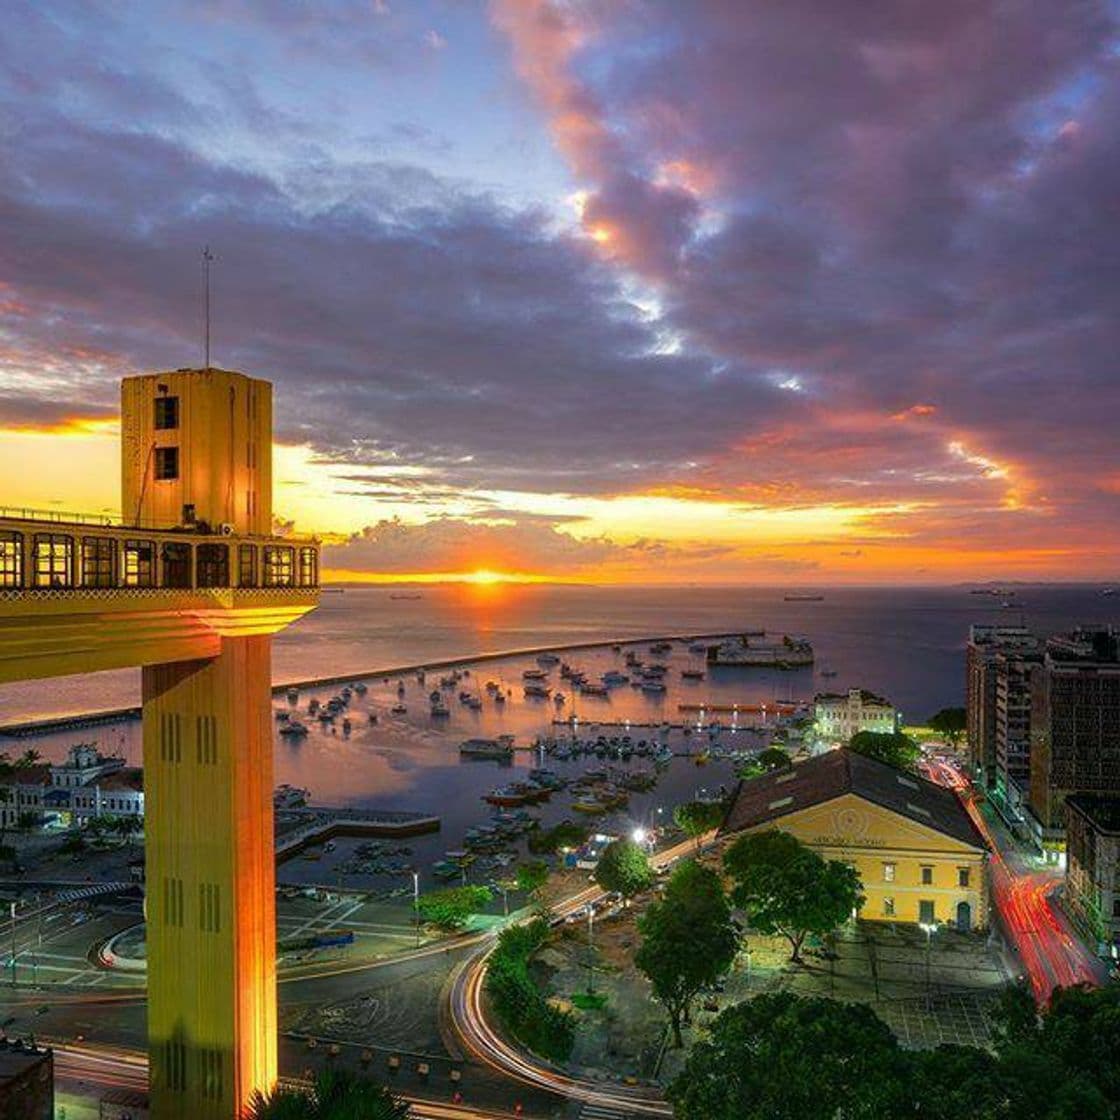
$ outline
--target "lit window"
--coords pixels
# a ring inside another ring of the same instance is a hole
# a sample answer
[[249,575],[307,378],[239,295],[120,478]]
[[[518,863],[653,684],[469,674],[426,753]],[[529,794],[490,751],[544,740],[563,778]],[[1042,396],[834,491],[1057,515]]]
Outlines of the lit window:
[[883,912],[884,916],[889,917],[895,916],[895,899],[892,897],[887,897],[883,899]]
[[155,480],[160,481],[175,480],[179,478],[179,449],[175,447],[162,447],[155,449]]
[[35,586],[56,588],[72,586],[73,579],[74,542],[70,537],[58,534],[35,534],[33,546],[33,571]]
[[252,588],[256,587],[258,582],[257,565],[257,547],[250,544],[243,544],[239,546],[238,558],[239,566],[238,583],[240,587]]
[[126,540],[124,547],[124,585],[130,587],[154,587],[154,562],[155,548],[153,542],[141,540]]
[[284,546],[264,547],[264,586],[269,587],[290,587],[294,585],[294,572],[293,567],[294,551],[292,547]]
[[883,864],[883,880],[887,882],[891,882],[895,881],[896,868],[896,864],[892,862]]
[[314,587],[318,585],[318,557],[317,550],[312,547],[301,547],[299,551],[299,586],[304,587]]
[[110,588],[116,585],[116,557],[117,547],[115,539],[103,537],[85,537],[82,541],[82,570],[81,579],[83,587],[98,588]]
[[22,574],[23,562],[22,549],[23,539],[21,533],[5,531],[0,533],[0,588],[18,588],[22,586]]

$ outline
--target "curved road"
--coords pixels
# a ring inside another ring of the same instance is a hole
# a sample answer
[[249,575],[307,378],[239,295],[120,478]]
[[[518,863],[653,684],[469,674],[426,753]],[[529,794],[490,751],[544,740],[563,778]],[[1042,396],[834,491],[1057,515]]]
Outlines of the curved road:
[[[466,1054],[500,1074],[523,1084],[603,1108],[650,1116],[672,1116],[672,1109],[657,1089],[643,1086],[607,1085],[562,1073],[508,1042],[487,1020],[483,994],[489,958],[496,947],[496,936],[491,935],[461,966],[448,993],[448,1017]],[[596,886],[580,892],[552,909],[560,920],[581,911],[604,898],[606,894]],[[696,853],[696,842],[689,839],[653,856],[652,863],[660,870],[683,858]],[[707,846],[715,839],[715,833],[709,833],[701,840],[701,846]]]

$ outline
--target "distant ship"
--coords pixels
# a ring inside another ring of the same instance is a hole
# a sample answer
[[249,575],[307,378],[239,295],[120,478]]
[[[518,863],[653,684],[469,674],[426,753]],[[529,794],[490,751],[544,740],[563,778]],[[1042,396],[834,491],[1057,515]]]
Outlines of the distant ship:
[[784,596],[784,601],[789,602],[814,602],[823,601],[824,596],[820,594],[788,594]]
[[396,593],[390,595],[390,600],[420,600],[423,596],[419,593]]

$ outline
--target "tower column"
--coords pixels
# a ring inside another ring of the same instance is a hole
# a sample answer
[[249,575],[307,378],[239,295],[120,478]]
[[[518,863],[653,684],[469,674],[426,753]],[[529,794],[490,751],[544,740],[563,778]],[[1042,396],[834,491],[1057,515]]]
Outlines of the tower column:
[[146,817],[148,1008],[152,1116],[157,1120],[235,1120],[256,1090],[270,1090],[276,1079],[275,879],[272,800],[273,778],[269,636],[223,638],[219,657],[157,665],[143,668],[143,726]]

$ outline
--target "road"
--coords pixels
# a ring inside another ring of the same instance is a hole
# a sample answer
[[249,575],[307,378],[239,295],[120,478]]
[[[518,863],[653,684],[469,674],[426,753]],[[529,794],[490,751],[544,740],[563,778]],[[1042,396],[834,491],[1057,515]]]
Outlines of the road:
[[[128,1089],[146,1093],[148,1085],[148,1060],[144,1050],[99,1045],[95,1047],[69,1043],[52,1042],[54,1053],[56,1092],[88,1098],[91,1088],[101,1092],[113,1089]],[[507,1120],[516,1114],[511,1110],[485,1108],[436,1100],[406,1091],[398,1094],[411,1103],[414,1120]],[[282,1078],[283,1084],[302,1087],[308,1084],[300,1079]]]
[[991,897],[1006,931],[1020,958],[1037,1001],[1041,1004],[1048,1002],[1055,988],[1082,983],[1100,985],[1106,978],[1104,966],[1082,942],[1053,896],[1064,878],[1056,869],[1034,867],[1002,825],[991,825],[981,811],[968,782],[958,769],[942,761],[929,759],[928,770],[933,779],[955,790],[992,851],[989,865]]
[[[605,1109],[643,1116],[672,1116],[672,1109],[657,1089],[645,1086],[605,1085],[564,1074],[506,1041],[487,1021],[483,995],[489,958],[496,946],[496,938],[492,937],[477,948],[461,967],[448,993],[450,1021],[465,1052],[475,1061],[516,1082]],[[598,887],[591,887],[552,907],[559,921],[584,910],[606,897]],[[696,841],[687,840],[654,855],[651,861],[659,870],[696,853]],[[700,840],[705,847],[715,839],[714,831]]]

